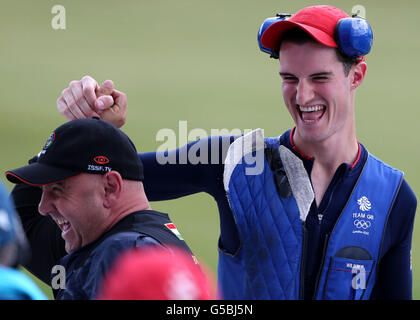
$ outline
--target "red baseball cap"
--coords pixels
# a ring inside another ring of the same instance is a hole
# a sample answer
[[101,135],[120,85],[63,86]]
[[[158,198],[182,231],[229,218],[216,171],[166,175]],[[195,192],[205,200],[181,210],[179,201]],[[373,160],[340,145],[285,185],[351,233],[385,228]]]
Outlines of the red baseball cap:
[[279,49],[282,38],[285,32],[293,28],[299,28],[305,31],[313,37],[316,41],[329,47],[337,48],[338,46],[334,38],[335,29],[338,21],[343,18],[349,17],[349,15],[337,8],[326,5],[318,5],[304,8],[296,13],[287,20],[281,20],[271,25],[263,34],[261,38],[261,42],[263,46],[270,49],[276,53]]
[[191,254],[174,247],[169,248],[151,246],[143,248],[136,248],[126,252],[121,255],[105,277],[97,299],[104,300],[203,300],[216,299],[216,287],[214,278],[208,269],[195,263]]

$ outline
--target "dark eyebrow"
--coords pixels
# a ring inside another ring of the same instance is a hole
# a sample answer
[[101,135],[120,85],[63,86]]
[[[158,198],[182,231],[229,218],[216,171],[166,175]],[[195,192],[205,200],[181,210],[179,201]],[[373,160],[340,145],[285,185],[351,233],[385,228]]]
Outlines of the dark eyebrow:
[[56,185],[61,187],[65,186],[65,181],[61,181],[61,182],[54,183],[53,185]]
[[[329,76],[333,75],[333,72],[316,72],[318,73],[314,73],[309,76],[312,77],[316,77],[325,76]],[[279,75],[283,77],[286,76],[296,77],[296,76],[290,73],[284,72],[279,72]]]
[[279,75],[283,77],[285,76],[289,76],[296,77],[296,76],[290,73],[283,72],[279,72]]
[[310,77],[314,77],[325,76],[330,76],[334,73],[332,72],[320,72],[312,74],[311,73]]
[[65,184],[65,182],[63,181],[61,182],[53,183],[45,185],[44,187],[48,187],[57,186],[63,188],[64,188]]

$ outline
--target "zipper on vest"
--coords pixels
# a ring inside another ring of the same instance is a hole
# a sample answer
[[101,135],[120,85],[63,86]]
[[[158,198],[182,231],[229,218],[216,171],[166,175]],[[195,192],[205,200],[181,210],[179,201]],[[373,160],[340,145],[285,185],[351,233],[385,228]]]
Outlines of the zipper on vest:
[[314,293],[313,299],[317,299],[318,292],[321,278],[325,262],[325,257],[326,255],[329,242],[329,235],[331,234],[326,234],[326,236],[324,242],[323,251],[321,260],[322,262],[319,270],[318,271]]
[[305,272],[305,262],[306,242],[307,238],[306,233],[307,233],[306,228],[305,221],[302,221],[302,251],[301,255],[302,255],[301,259],[300,270],[300,274],[299,285],[300,283],[299,290],[299,298],[300,300],[304,300],[304,294],[305,276],[304,278]]

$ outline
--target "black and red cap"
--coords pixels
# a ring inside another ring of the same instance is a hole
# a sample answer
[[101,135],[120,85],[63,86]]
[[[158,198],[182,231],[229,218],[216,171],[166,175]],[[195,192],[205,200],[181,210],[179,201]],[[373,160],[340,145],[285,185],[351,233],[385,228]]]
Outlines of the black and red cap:
[[25,166],[5,172],[6,178],[13,183],[24,183],[38,186],[60,182],[83,173],[104,174],[112,170],[119,172],[123,179],[140,181],[144,179],[143,166],[134,145],[127,135],[114,126],[98,118],[90,119],[79,119],[70,121],[60,126],[50,135],[38,157],[37,161]]

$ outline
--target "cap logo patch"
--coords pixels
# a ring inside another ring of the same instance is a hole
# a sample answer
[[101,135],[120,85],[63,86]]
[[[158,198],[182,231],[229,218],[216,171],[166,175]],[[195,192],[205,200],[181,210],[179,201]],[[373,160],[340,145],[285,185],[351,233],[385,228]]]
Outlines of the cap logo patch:
[[96,156],[93,160],[98,164],[102,165],[105,164],[109,163],[109,159],[107,157],[103,156]]
[[53,132],[49,137],[45,143],[43,149],[44,150],[48,149],[51,146],[55,139],[55,132]]

